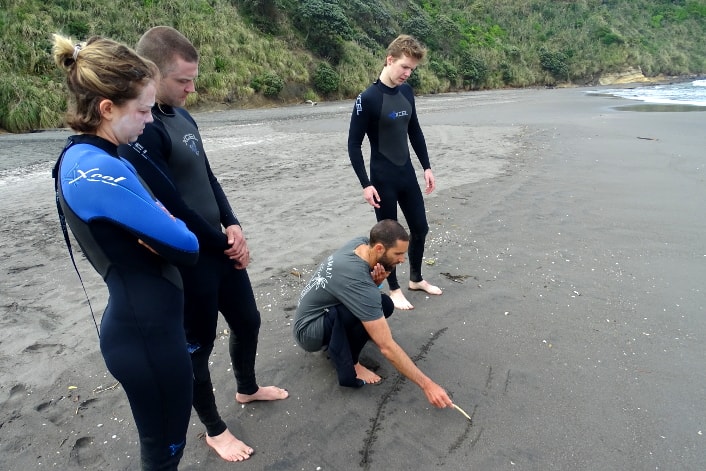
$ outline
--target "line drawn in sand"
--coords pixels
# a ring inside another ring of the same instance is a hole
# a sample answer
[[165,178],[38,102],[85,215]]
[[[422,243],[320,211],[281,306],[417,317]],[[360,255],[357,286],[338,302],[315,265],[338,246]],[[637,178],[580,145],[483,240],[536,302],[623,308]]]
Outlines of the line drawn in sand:
[[[359,466],[365,469],[369,469],[372,462],[371,456],[374,452],[373,448],[377,439],[377,435],[381,428],[384,417],[383,413],[386,406],[400,389],[406,378],[399,373],[389,389],[381,398],[374,416],[371,420],[371,426],[367,433],[361,452],[362,458]],[[472,418],[478,406],[474,406],[471,417],[461,434],[453,443],[448,450],[449,454],[457,450],[471,435],[473,424]],[[448,328],[444,328],[433,333],[429,340],[421,347],[419,353],[411,359],[416,363],[420,360],[424,359],[438,338],[446,332]],[[471,440],[471,447],[475,445],[480,437],[482,431],[482,427],[475,436]]]

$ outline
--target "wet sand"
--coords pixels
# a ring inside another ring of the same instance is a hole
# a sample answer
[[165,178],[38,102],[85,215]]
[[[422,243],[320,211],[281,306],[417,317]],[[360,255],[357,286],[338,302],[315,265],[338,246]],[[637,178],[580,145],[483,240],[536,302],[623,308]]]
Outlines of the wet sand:
[[[365,235],[376,219],[364,200],[345,151],[351,101],[268,109],[196,114],[212,166],[244,226],[253,257],[249,270],[262,316],[257,370],[260,383],[287,387],[291,398],[275,403],[237,404],[223,323],[213,356],[212,375],[221,412],[233,433],[257,450],[245,463],[224,463],[202,441],[203,428],[194,414],[181,470],[490,469],[494,470],[705,469],[706,338],[706,246],[704,128],[706,113],[618,111],[627,101],[604,96],[587,96],[584,89],[498,91],[418,97],[418,108],[439,189],[426,199],[430,227],[425,254],[424,277],[445,290],[440,298],[409,291],[415,310],[395,313],[390,321],[395,339],[430,377],[447,388],[473,419],[471,424],[453,409],[433,410],[417,386],[401,377],[371,344],[364,351],[364,361],[385,378],[381,384],[354,390],[340,388],[325,353],[305,353],[294,344],[290,327],[299,291],[321,258],[354,236]],[[0,469],[136,469],[139,464],[137,436],[124,392],[106,371],[87,301],[66,251],[56,214],[50,168],[68,132],[53,131],[19,136],[0,135],[0,157],[27,162],[25,167],[0,173],[0,257]],[[79,255],[78,265],[98,321],[107,297],[103,282]]]

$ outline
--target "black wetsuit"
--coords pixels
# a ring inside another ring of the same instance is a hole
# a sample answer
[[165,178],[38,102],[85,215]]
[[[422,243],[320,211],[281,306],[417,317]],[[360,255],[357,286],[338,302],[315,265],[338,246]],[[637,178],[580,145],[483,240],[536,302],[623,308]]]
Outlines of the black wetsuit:
[[236,269],[234,263],[223,253],[229,246],[222,228],[239,223],[220,185],[211,170],[196,123],[186,110],[156,104],[153,110],[154,122],[148,125],[136,143],[121,147],[121,154],[130,160],[155,194],[175,216],[183,220],[198,238],[201,251],[197,266],[180,269],[184,283],[185,309],[185,330],[192,354],[194,374],[194,406],[210,437],[226,431],[226,425],[218,413],[208,366],[209,357],[213,349],[217,329],[218,311],[222,313],[230,328],[229,349],[239,394],[254,394],[258,389],[255,374],[255,360],[261,319],[246,269]]
[[[174,264],[194,264],[198,256],[198,241],[182,222],[171,217],[142,184],[131,165],[118,157],[116,146],[92,134],[71,137],[54,170],[57,181],[57,197],[70,228],[86,257],[106,282],[109,292],[109,301],[101,319],[100,348],[109,371],[121,383],[128,397],[140,438],[142,467],[147,470],[175,470],[183,453],[191,410],[191,365],[182,324],[183,298],[181,278]],[[149,245],[158,255],[139,243],[138,239]]]
[[[379,208],[375,208],[376,220],[391,219],[397,220],[397,206],[398,202],[410,229],[409,259],[410,267],[410,280],[416,282],[422,281],[421,268],[425,239],[429,229],[427,221],[422,193],[411,161],[408,144],[408,138],[424,170],[431,168],[425,140],[417,116],[412,88],[406,83],[393,88],[388,87],[378,80],[357,97],[351,118],[348,139],[348,153],[355,172],[363,188],[374,185],[380,197]],[[367,174],[361,147],[366,133],[370,144],[370,180]],[[394,269],[387,279],[391,290],[400,288]]]

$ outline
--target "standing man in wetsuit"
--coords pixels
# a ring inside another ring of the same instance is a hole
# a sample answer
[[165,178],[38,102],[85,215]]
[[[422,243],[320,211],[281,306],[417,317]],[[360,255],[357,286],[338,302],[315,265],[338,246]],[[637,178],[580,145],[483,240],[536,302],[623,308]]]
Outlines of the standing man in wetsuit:
[[[421,271],[425,240],[429,229],[426,216],[423,198],[410,157],[408,138],[424,170],[425,193],[429,194],[435,190],[435,180],[432,172],[426,144],[417,116],[413,91],[406,81],[426,54],[426,49],[414,38],[407,35],[400,35],[388,46],[385,64],[378,80],[357,97],[351,117],[348,140],[348,152],[354,170],[363,188],[363,198],[374,207],[377,220],[392,219],[397,221],[397,206],[398,202],[410,229],[409,259],[410,263],[409,290],[420,290],[433,295],[440,295],[443,291],[422,278]],[[396,308],[405,310],[414,309],[400,289],[395,270],[388,277],[391,298]],[[366,134],[371,146],[370,167],[370,179],[367,174],[361,147]]]
[[153,109],[154,123],[147,127],[137,142],[121,148],[122,154],[131,162],[156,195],[175,216],[183,220],[199,240],[200,252],[197,266],[182,269],[185,303],[184,324],[194,372],[193,405],[207,431],[206,442],[226,461],[240,461],[248,459],[254,450],[231,434],[218,412],[208,366],[216,335],[218,311],[222,313],[230,328],[229,349],[237,386],[236,402],[243,403],[284,399],[289,396],[287,391],[274,386],[261,387],[256,383],[255,362],[261,319],[246,269],[250,259],[249,250],[240,225],[223,190],[211,170],[196,123],[183,106],[189,93],[195,92],[194,81],[198,75],[199,55],[188,39],[171,27],[159,26],[151,29],[142,36],[135,49],[138,53],[156,63],[162,75]]

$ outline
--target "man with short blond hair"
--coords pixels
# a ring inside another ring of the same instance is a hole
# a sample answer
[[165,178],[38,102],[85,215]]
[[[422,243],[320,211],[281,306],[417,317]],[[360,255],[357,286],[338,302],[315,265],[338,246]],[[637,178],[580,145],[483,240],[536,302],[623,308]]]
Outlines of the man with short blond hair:
[[[434,191],[436,185],[430,162],[425,139],[418,121],[413,90],[406,82],[427,52],[413,36],[400,35],[389,45],[384,66],[378,80],[357,97],[351,117],[348,138],[348,153],[354,170],[363,189],[363,197],[374,209],[377,220],[390,219],[397,220],[397,210],[398,202],[410,229],[410,242],[409,246],[410,274],[409,289],[435,295],[442,295],[442,290],[423,279],[421,269],[426,235],[429,231],[423,198],[411,160],[408,144],[409,140],[424,171],[425,193],[429,194]],[[396,308],[406,310],[414,308],[402,292],[394,269],[388,278],[390,294]],[[361,145],[366,134],[370,144],[370,178],[366,170]]]

